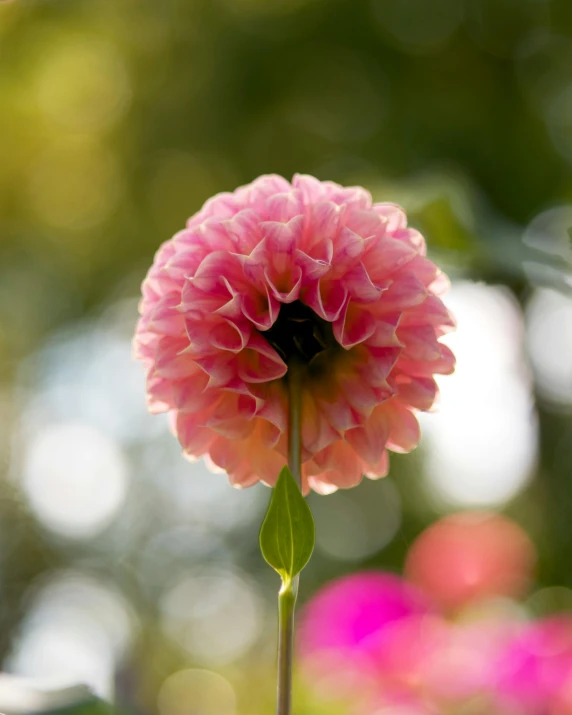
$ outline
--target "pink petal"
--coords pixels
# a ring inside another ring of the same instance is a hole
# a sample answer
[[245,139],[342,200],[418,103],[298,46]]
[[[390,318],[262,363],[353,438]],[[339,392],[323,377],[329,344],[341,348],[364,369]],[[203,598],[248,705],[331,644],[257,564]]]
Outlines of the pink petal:
[[209,340],[211,345],[218,349],[237,353],[244,349],[252,333],[251,327],[248,323],[244,322],[239,326],[229,320],[224,320],[212,328],[209,334]]
[[321,473],[319,476],[309,476],[307,479],[309,487],[318,494],[323,495],[328,495],[336,492],[338,488],[335,483],[337,472],[330,471]]
[[385,385],[387,379],[398,360],[401,354],[401,348],[395,347],[376,347],[368,344],[364,349],[364,357],[360,363],[359,371],[363,378],[372,385],[379,386]]
[[150,315],[150,327],[156,332],[161,334],[179,337],[185,333],[185,323],[184,318],[178,308],[179,300],[176,295],[171,294],[163,298],[161,298],[152,309]]
[[226,192],[220,193],[205,202],[201,210],[187,221],[187,227],[193,227],[198,225],[208,217],[214,215],[222,219],[231,217],[240,209],[235,195]]
[[374,480],[385,477],[389,471],[389,456],[387,450],[384,451],[379,461],[374,465],[368,467],[365,473],[366,477]]
[[325,201],[308,207],[307,226],[303,234],[303,248],[310,255],[325,262],[330,263],[333,257],[333,245],[336,240],[340,226],[341,213],[339,205]]
[[190,455],[199,456],[205,453],[209,448],[215,436],[211,430],[205,427],[203,423],[207,417],[207,414],[203,412],[192,414],[179,412],[176,418],[176,429],[178,438],[185,452]]
[[181,338],[168,335],[158,340],[155,347],[154,354],[155,370],[157,374],[164,378],[173,378],[178,379],[190,373],[197,372],[197,369],[191,357],[183,352],[189,345],[189,341],[185,337]]
[[300,244],[304,220],[304,216],[297,215],[290,220],[286,222],[273,220],[260,223],[266,241],[266,245],[274,261],[280,254],[291,259],[294,249]]
[[343,187],[331,181],[328,181],[323,184],[326,188],[328,199],[340,205],[345,205],[352,209],[369,209],[372,205],[372,201],[371,194],[363,188],[358,186],[352,187]]
[[303,193],[295,189],[292,189],[286,192],[274,194],[267,199],[266,204],[267,215],[273,216],[275,221],[282,222],[287,222],[294,218],[302,215],[304,211]]
[[[321,481],[330,480],[339,488],[344,489],[351,488],[358,485],[363,480],[363,462],[358,456],[349,444],[339,441],[317,454],[314,458],[316,463],[330,473],[329,475],[323,474],[320,477]],[[331,468],[335,465],[335,469]]]
[[304,284],[306,285],[312,281],[318,280],[326,274],[330,269],[330,263],[324,260],[316,259],[300,250],[296,249],[294,252],[294,259],[295,265],[299,267],[301,271]]
[[375,235],[383,231],[384,225],[380,216],[370,210],[353,210],[346,213],[344,221],[347,228],[356,233],[365,239]]
[[345,226],[339,232],[334,247],[334,255],[332,259],[332,263],[336,270],[336,274],[341,273],[345,273],[363,254],[366,246],[365,241],[362,237]]
[[433,326],[426,326],[404,327],[400,327],[397,332],[398,338],[404,346],[402,356],[409,359],[430,362],[439,359],[441,355],[441,345],[438,343]]
[[153,414],[157,414],[165,412],[173,407],[172,385],[170,381],[157,375],[153,370],[146,378],[147,398],[147,404],[149,411]]
[[255,425],[253,419],[257,407],[255,399],[249,396],[226,392],[222,396],[209,415],[205,425],[218,434],[233,440],[244,439],[252,433]]
[[405,213],[401,207],[396,204],[385,202],[387,203],[377,203],[372,206],[373,211],[385,219],[386,223],[386,230],[389,232],[393,232],[399,229],[405,228],[407,225],[407,218]]
[[393,233],[394,237],[410,245],[418,253],[423,256],[426,254],[426,243],[424,238],[420,232],[411,228],[401,229]]
[[415,273],[402,273],[382,294],[379,305],[379,309],[388,312],[403,311],[412,307],[420,304],[427,298],[428,294],[426,287],[420,282]]
[[292,186],[300,191],[305,204],[310,205],[323,200],[325,194],[325,190],[322,183],[317,179],[309,175],[301,174],[295,174],[292,181]]
[[333,324],[333,332],[336,339],[346,350],[366,341],[374,332],[376,328],[376,322],[373,316],[369,311],[354,303],[348,302],[345,308]]
[[252,465],[257,476],[264,483],[270,486],[275,486],[278,477],[282,469],[287,463],[286,458],[272,449],[267,449],[259,442],[254,442],[251,450],[252,458]]
[[274,296],[270,294],[268,286],[266,288],[266,294],[254,293],[246,294],[242,296],[242,311],[245,317],[259,330],[267,330],[273,325],[278,316],[280,305],[278,301]]
[[437,384],[433,378],[429,377],[417,377],[405,374],[398,374],[395,378],[395,384],[397,388],[400,401],[413,407],[420,410],[427,411],[432,407],[436,399],[438,392]]
[[418,255],[409,263],[394,275],[395,281],[399,275],[399,277],[414,274],[417,280],[423,284],[428,289],[431,284],[438,278],[440,271],[437,266],[428,259],[420,255]]
[[237,375],[246,382],[261,383],[281,378],[287,373],[287,366],[277,353],[263,337],[258,334],[253,333],[246,348],[237,356]]
[[223,436],[214,436],[209,452],[210,458],[214,464],[227,472],[231,475],[240,466],[244,459],[244,450],[241,443]]
[[382,291],[387,289],[392,281],[384,280],[374,284],[371,279],[363,263],[360,262],[347,272],[343,278],[343,282],[349,293],[352,299],[361,303],[373,303],[379,300]]
[[209,376],[197,366],[197,371],[183,379],[174,381],[172,386],[174,403],[177,408],[183,411],[190,412],[202,411],[212,405],[215,399],[212,392],[207,391],[207,387],[209,380]]
[[[232,300],[233,296],[227,286],[222,281],[216,292],[203,291],[199,288],[190,280],[186,280],[182,288],[181,295],[181,302],[178,310],[184,320],[186,326],[192,325],[194,321],[202,323],[202,316],[208,315],[215,312],[220,308]],[[201,338],[200,333],[197,338]]]
[[232,285],[232,278],[235,277],[240,280],[242,273],[241,265],[234,254],[218,251],[210,254],[203,260],[192,277],[188,279],[195,288],[207,294],[221,295],[230,297],[228,287],[229,281]]
[[416,257],[417,253],[412,247],[401,241],[389,237],[385,237],[381,239],[376,238],[366,242],[366,251],[362,261],[373,281],[385,279],[405,266]]
[[264,276],[269,286],[271,293],[275,299],[281,303],[290,303],[298,299],[300,294],[302,283],[302,270],[298,267],[294,267],[293,270],[280,274],[276,274],[272,278],[268,269],[264,270]]
[[437,326],[451,330],[455,327],[455,323],[454,319],[441,300],[437,297],[433,295],[429,295],[423,303],[404,312],[400,321],[401,326],[405,327],[429,325]]
[[414,449],[418,444],[420,437],[420,432],[419,423],[411,411],[396,399],[379,408],[384,410],[390,422],[390,432],[387,444],[388,448],[396,452],[406,453]]
[[302,440],[304,448],[310,453],[314,453],[320,451],[340,438],[340,434],[332,425],[325,414],[321,411],[317,403],[312,394],[305,392],[302,399],[302,412],[304,416],[302,423]]
[[433,361],[429,362],[414,360],[404,357],[400,357],[397,364],[400,370],[416,377],[429,377],[435,374],[450,374],[454,371],[455,365],[455,357],[448,347],[440,344],[440,357]]
[[376,320],[375,329],[371,336],[366,341],[368,346],[383,348],[399,348],[403,346],[397,335],[397,328],[403,314],[401,313],[383,313]]
[[323,413],[327,415],[329,421],[335,430],[342,433],[361,424],[363,420],[362,415],[354,409],[343,395],[339,394],[339,390],[334,390],[330,387],[329,396],[323,396],[321,395],[316,397],[319,408]]
[[195,357],[195,362],[209,377],[208,387],[210,388],[227,386],[231,382],[237,377],[236,356],[230,352],[222,353],[217,353]]
[[269,383],[250,384],[251,393],[259,399],[261,405],[257,411],[257,415],[275,425],[281,433],[285,433],[287,422],[286,418],[287,412],[287,392],[285,386],[277,380]]
[[378,404],[379,396],[377,389],[357,373],[351,373],[338,376],[338,384],[341,391],[350,406],[362,415],[369,415],[374,407]]
[[251,209],[244,209],[231,218],[222,222],[222,224],[233,243],[233,250],[242,255],[249,255],[260,242],[263,237],[259,215]]
[[385,413],[382,409],[376,408],[369,417],[364,426],[355,428],[346,432],[344,438],[361,458],[370,465],[374,465],[378,463],[382,456],[390,433],[390,427],[389,422]]
[[340,314],[346,302],[348,293],[341,281],[330,281],[322,279],[308,288],[302,295],[302,301],[311,308],[319,317],[330,322],[336,320]]

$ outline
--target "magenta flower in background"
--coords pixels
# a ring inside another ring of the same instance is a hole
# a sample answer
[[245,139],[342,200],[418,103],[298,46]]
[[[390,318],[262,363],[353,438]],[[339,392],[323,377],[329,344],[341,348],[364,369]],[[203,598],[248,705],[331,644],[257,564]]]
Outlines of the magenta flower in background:
[[569,613],[522,625],[516,634],[499,654],[495,664],[496,668],[495,691],[501,712],[516,712],[520,715],[534,715],[548,713],[552,715],[569,715],[572,711],[572,617]]
[[187,457],[207,456],[213,465],[227,472],[233,485],[248,486],[260,481],[273,485],[287,457],[287,412],[285,380],[292,360],[303,365],[302,489],[324,493],[358,484],[364,474],[372,479],[386,475],[388,468],[387,450],[406,452],[416,447],[420,434],[414,411],[430,409],[436,397],[435,374],[453,372],[454,356],[438,339],[454,325],[439,296],[448,283],[441,271],[425,257],[425,240],[416,230],[408,228],[405,213],[395,204],[373,203],[369,192],[298,175],[290,182],[279,176],[263,176],[247,186],[212,198],[188,221],[187,227],[161,246],[144,283],[134,353],[146,366],[148,403],[152,412],[169,412],[177,436]]
[[518,524],[501,515],[483,512],[466,513],[447,516],[429,527],[414,542],[407,559],[407,575],[416,577],[416,583],[382,572],[366,572],[342,578],[322,588],[305,606],[299,630],[300,669],[312,689],[325,700],[341,700],[350,715],[374,715],[408,713],[489,713],[493,715],[572,715],[572,617],[569,612],[534,620],[524,607],[509,598],[524,595],[524,589],[531,581],[535,555],[532,543]]
[[[417,663],[425,654],[421,653],[419,633],[422,625],[433,619],[428,603],[421,593],[397,576],[375,572],[366,572],[341,578],[323,587],[304,608],[298,633],[299,653],[302,670],[317,691],[321,691],[330,698],[359,697],[368,701],[375,696],[380,687],[383,659],[390,664],[383,674],[384,683],[399,686],[394,696],[401,697],[401,676],[412,671],[401,667],[406,659],[408,667],[413,656]],[[416,650],[414,655],[410,650],[411,644]]]
[[309,654],[331,650],[344,651],[352,658],[362,655],[369,658],[383,640],[388,627],[395,622],[414,616],[425,615],[430,612],[429,604],[421,592],[395,575],[376,572],[364,572],[338,579],[324,586],[307,605],[303,613],[300,628],[300,653],[302,657]]

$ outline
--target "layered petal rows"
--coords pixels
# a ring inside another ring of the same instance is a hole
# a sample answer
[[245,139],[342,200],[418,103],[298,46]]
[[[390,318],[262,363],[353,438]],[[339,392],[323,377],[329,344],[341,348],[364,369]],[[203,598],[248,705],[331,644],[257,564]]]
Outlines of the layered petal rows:
[[188,458],[207,457],[211,464],[227,472],[232,484],[245,487],[260,481],[273,485],[287,457],[287,394],[284,378],[288,371],[287,358],[268,337],[276,332],[278,318],[296,305],[310,313],[333,334],[332,344],[308,362],[303,395],[303,490],[324,493],[357,485],[364,475],[376,479],[388,471],[387,449],[404,453],[416,447],[420,432],[414,412],[431,408],[437,393],[434,375],[453,372],[454,356],[438,339],[454,325],[439,296],[448,285],[445,276],[425,255],[425,239],[407,224],[405,213],[395,204],[375,203],[363,188],[348,188],[297,174],[292,181],[270,174],[238,190],[213,197],[188,222],[186,228],[162,245],[144,282],[133,352],[146,368],[148,401],[151,412],[170,412],[173,428]]

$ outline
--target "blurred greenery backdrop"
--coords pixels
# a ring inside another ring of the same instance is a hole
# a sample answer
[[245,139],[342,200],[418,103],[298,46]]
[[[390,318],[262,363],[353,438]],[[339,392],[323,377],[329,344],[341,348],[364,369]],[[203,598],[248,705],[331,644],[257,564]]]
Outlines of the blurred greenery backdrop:
[[[273,171],[289,178],[295,171],[369,188],[375,199],[401,202],[454,282],[449,301],[460,325],[450,344],[459,354],[458,375],[443,381],[442,411],[423,420],[425,436],[416,454],[393,458],[390,478],[329,497],[310,498],[318,529],[317,553],[303,577],[302,602],[329,578],[372,565],[399,572],[411,540],[440,514],[463,508],[504,509],[528,531],[539,552],[536,589],[556,586],[569,607],[572,603],[572,255],[572,3],[568,0],[14,0],[0,3],[0,660],[8,673],[86,683],[130,712],[179,715],[185,691],[201,693],[192,715],[252,715],[270,709],[273,697],[274,593],[278,583],[259,555],[256,533],[270,493],[264,486],[235,493],[223,477],[182,459],[163,419],[146,415],[142,371],[129,357],[139,286],[156,250],[208,197]],[[300,708],[320,712],[300,694]]]

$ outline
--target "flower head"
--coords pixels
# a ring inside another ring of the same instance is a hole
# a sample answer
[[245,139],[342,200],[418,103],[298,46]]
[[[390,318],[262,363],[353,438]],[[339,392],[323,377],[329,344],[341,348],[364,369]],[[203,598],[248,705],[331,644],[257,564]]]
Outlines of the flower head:
[[170,412],[173,428],[188,458],[205,456],[238,486],[250,486],[258,481],[273,484],[287,456],[287,382],[289,365],[295,360],[303,369],[302,424],[303,491],[329,492],[358,484],[363,475],[376,479],[388,473],[387,449],[404,453],[416,447],[420,431],[413,411],[430,409],[437,394],[434,374],[453,372],[454,356],[438,339],[454,325],[439,296],[448,283],[443,273],[425,257],[425,241],[418,231],[407,227],[405,212],[393,203],[373,203],[369,192],[297,175],[290,181],[270,174],[234,191],[214,196],[187,222],[187,227],[161,246],[145,280],[133,350],[146,367],[148,401],[151,412]]

